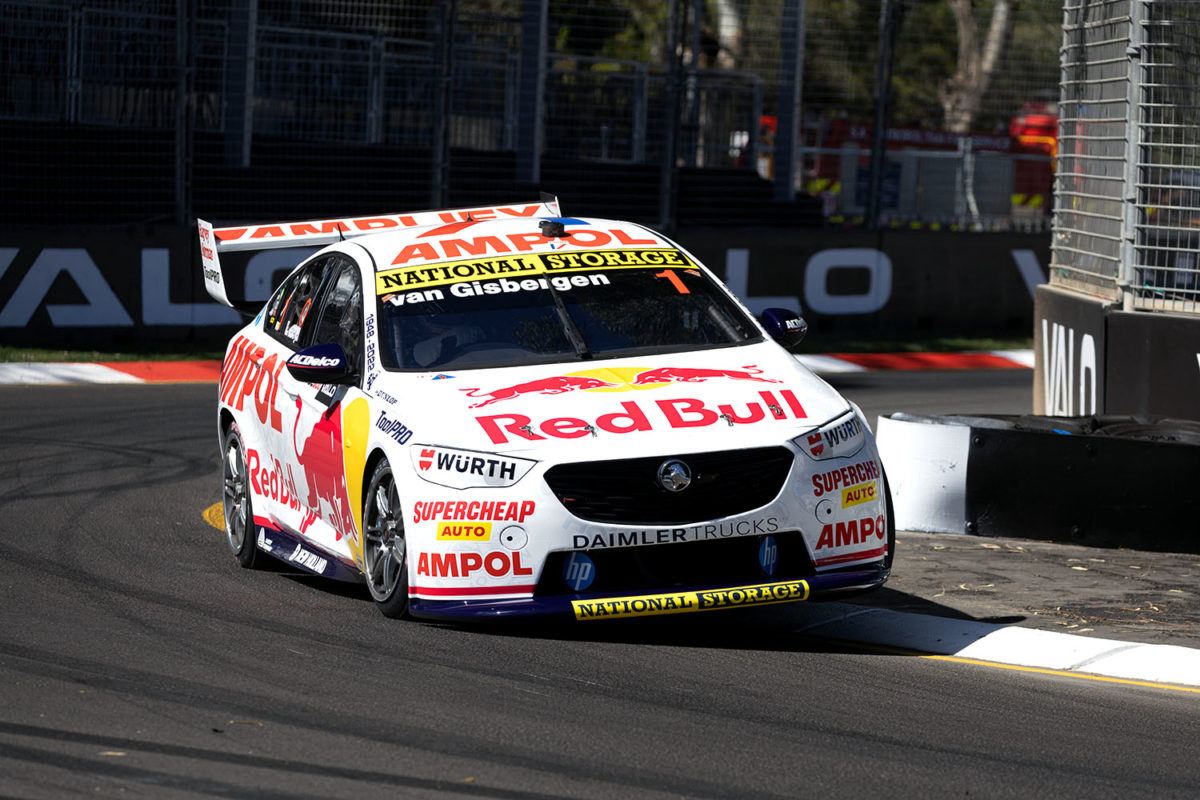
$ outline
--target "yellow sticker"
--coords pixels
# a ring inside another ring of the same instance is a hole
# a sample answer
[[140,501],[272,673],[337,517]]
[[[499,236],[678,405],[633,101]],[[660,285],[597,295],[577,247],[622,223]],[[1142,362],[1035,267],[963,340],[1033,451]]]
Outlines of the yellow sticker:
[[848,508],[857,505],[873,501],[878,499],[877,486],[875,480],[850,486],[841,490],[841,504],[842,508]]
[[[470,281],[489,280],[522,281],[549,274],[631,268],[673,268],[695,269],[695,265],[680,250],[667,249],[590,250],[492,257],[397,268],[379,272],[376,276],[376,294],[381,295],[421,290],[426,288]],[[539,287],[536,283],[523,288],[532,289]]]
[[760,605],[807,600],[810,589],[806,581],[797,580],[764,584],[749,585],[717,590],[680,592],[676,593],[571,601],[575,615],[578,620],[674,614],[750,605]]
[[480,542],[491,541],[492,522],[488,521],[478,522],[450,521],[440,521],[437,526],[436,540],[441,541],[457,541]]

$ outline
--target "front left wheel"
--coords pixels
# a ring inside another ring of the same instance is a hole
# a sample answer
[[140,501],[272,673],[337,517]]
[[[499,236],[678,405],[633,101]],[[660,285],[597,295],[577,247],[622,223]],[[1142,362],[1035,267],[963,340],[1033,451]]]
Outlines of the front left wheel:
[[226,433],[223,451],[223,509],[226,534],[230,550],[242,567],[252,569],[261,567],[267,557],[256,547],[254,520],[249,484],[246,452],[237,423],[232,423]]
[[364,515],[363,560],[366,581],[371,595],[382,613],[389,618],[406,617],[408,610],[408,586],[405,533],[401,507],[393,474],[386,458],[378,464],[373,473],[364,500]]

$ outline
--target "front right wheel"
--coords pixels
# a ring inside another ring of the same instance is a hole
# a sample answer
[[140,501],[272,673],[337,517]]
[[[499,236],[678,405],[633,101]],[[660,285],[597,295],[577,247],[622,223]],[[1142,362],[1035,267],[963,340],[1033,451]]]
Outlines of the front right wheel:
[[400,618],[408,614],[408,586],[405,533],[401,507],[393,474],[387,460],[383,458],[374,470],[364,500],[364,529],[363,556],[365,576],[370,593],[382,613],[387,617]]

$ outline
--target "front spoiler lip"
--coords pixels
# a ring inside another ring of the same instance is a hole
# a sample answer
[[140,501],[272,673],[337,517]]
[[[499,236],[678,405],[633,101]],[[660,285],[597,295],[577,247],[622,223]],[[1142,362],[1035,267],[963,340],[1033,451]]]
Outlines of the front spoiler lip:
[[[575,619],[575,611],[571,601],[613,600],[658,595],[731,590],[747,587],[744,582],[704,586],[614,593],[561,595],[505,600],[468,600],[434,601],[414,597],[410,598],[409,611],[413,617],[433,620],[458,621],[513,618],[553,617]],[[890,571],[877,566],[873,568],[800,577],[790,581],[768,580],[756,585],[803,581],[808,589],[806,597],[713,608],[672,612],[677,613],[697,613],[724,608],[820,600],[832,595],[869,591],[884,585]]]

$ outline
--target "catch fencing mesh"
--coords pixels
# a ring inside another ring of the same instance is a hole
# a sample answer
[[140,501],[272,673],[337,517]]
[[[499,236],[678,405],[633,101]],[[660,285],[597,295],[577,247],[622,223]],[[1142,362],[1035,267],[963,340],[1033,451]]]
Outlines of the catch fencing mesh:
[[1067,0],[1065,7],[1059,167],[1057,175],[1051,282],[1121,303],[1127,309],[1200,312],[1200,82],[1200,5],[1182,0]]
[[[0,163],[8,184],[22,189],[0,198],[2,222],[132,223],[190,219],[196,212],[219,219],[300,218],[509,200],[540,188],[563,195],[565,207],[620,215],[653,224],[767,221],[810,224],[862,222],[868,199],[883,3],[903,6],[897,24],[888,155],[879,185],[883,223],[988,228],[1039,227],[1046,217],[1054,141],[1012,131],[1022,113],[1054,114],[1061,16],[1050,3],[976,2],[971,26],[955,20],[950,3],[901,3],[897,0],[442,0],[330,0],[0,0]],[[946,92],[966,29],[979,50],[1000,6],[1009,10],[1001,55],[965,129],[948,132]],[[520,161],[535,126],[536,170]],[[783,127],[794,110],[797,135],[787,152]]]

